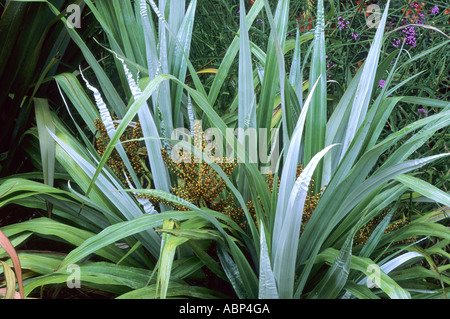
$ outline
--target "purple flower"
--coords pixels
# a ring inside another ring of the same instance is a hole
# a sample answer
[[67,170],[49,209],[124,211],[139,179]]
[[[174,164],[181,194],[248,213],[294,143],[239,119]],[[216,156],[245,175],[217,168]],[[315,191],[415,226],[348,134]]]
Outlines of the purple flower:
[[417,19],[417,24],[424,24],[425,17],[424,14],[420,13],[419,12],[420,19]]
[[421,113],[423,114],[423,116],[427,117],[427,115],[428,115],[426,110],[424,108],[420,108],[417,110],[418,114]]
[[262,24],[264,23],[262,19],[256,19],[256,21]]
[[410,26],[405,28],[401,31],[406,35],[405,43],[410,46],[413,47],[417,46],[416,45],[416,32],[414,27]]
[[353,40],[357,40],[357,39],[359,35],[360,34],[354,33],[352,31],[351,36],[355,39]]
[[351,22],[347,21],[340,16],[338,17],[338,21],[339,29],[341,30],[346,29],[348,28],[348,24]]
[[[327,63],[326,68],[329,69],[335,66],[335,63],[332,61],[331,61]],[[325,57],[327,59],[329,58],[327,54]]]
[[435,5],[431,10],[431,14],[432,16],[438,14],[440,10],[439,11],[439,7]]
[[398,48],[401,42],[401,40],[399,39],[395,39],[394,37],[393,42],[393,46],[397,48],[397,46]]
[[378,87],[383,88],[385,84],[385,80],[380,80],[378,86]]

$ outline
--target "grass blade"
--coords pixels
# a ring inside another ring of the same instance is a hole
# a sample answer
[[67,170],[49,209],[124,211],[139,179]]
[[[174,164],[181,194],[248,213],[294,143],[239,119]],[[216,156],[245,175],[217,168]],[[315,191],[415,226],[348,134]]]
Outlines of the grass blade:
[[253,82],[253,72],[251,55],[246,20],[244,0],[240,0],[240,31],[239,35],[240,39],[239,48],[239,71],[238,94],[239,99],[238,110],[239,117],[238,120],[238,128],[243,128],[244,130],[248,128],[256,128],[256,100]]
[[[318,81],[318,84],[311,101],[310,111],[308,113],[305,125],[305,139],[303,161],[303,165],[307,165],[312,158],[325,147],[325,138],[327,118],[327,98],[325,48],[325,39],[324,35],[325,21],[323,0],[317,1],[317,17],[313,43],[314,43],[309,80],[309,83],[314,83]],[[324,164],[320,163],[312,178],[315,180],[315,192],[317,193],[322,184],[321,179]],[[310,87],[310,94],[312,94],[312,88]]]
[[422,180],[412,176],[406,175],[400,175],[394,179],[398,181],[411,189],[416,192],[439,203],[450,207],[450,195],[436,187]]

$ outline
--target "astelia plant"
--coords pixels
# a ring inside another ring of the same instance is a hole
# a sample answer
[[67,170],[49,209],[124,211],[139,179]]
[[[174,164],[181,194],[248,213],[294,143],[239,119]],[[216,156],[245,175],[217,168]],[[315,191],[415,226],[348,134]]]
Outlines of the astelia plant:
[[[22,254],[24,266],[34,269],[34,276],[25,282],[25,295],[40,286],[68,281],[66,269],[75,263],[80,269],[81,281],[87,285],[113,292],[123,298],[160,298],[185,296],[203,298],[224,297],[218,286],[210,285],[202,271],[206,267],[210,275],[228,283],[238,298],[405,298],[443,297],[449,282],[446,266],[437,267],[430,255],[446,255],[442,245],[450,241],[449,229],[439,223],[447,218],[446,209],[427,212],[400,228],[391,227],[397,204],[410,198],[406,194],[412,191],[417,199],[424,198],[442,205],[450,206],[450,195],[415,176],[414,172],[432,162],[445,159],[449,154],[440,154],[418,159],[411,158],[415,151],[439,130],[449,125],[450,103],[421,99],[420,103],[432,102],[441,112],[419,120],[381,139],[380,134],[394,107],[401,101],[415,102],[410,97],[392,96],[408,79],[391,89],[392,74],[398,65],[388,66],[394,56],[382,56],[384,29],[389,9],[387,2],[366,60],[331,111],[327,105],[325,18],[323,1],[318,1],[311,60],[301,56],[302,37],[297,32],[292,62],[287,73],[285,59],[286,43],[285,38],[289,16],[289,0],[279,0],[273,12],[267,0],[255,0],[247,15],[244,0],[240,0],[240,29],[224,57],[208,92],[188,59],[188,26],[193,22],[196,1],[191,1],[185,13],[171,1],[133,3],[125,1],[85,1],[108,35],[110,48],[127,89],[126,103],[114,98],[118,93],[73,29],[69,34],[80,45],[102,88],[93,87],[87,78],[78,81],[74,75],[65,74],[54,77],[93,135],[96,120],[101,118],[109,138],[101,157],[86,134],[80,129],[76,138],[53,114],[53,126],[39,134],[39,138],[48,133],[48,144],[55,143],[55,157],[72,179],[58,188],[19,178],[5,180],[0,189],[9,190],[1,205],[13,202],[40,208],[45,200],[52,202],[54,219],[42,218],[4,227],[2,231],[19,245],[31,232],[58,238],[77,246],[65,256]],[[236,205],[242,209],[247,227],[243,228],[229,215],[172,193],[170,187],[183,182],[167,171],[160,149],[180,145],[208,164],[224,182]],[[240,135],[227,135],[228,126],[215,110],[215,104],[231,65],[237,57],[239,61],[238,91],[236,97],[237,129],[279,129],[279,134],[261,136],[264,146],[280,143],[281,157],[275,159],[274,182],[269,184],[261,173],[262,161],[249,161],[253,154]],[[213,128],[224,137],[223,147],[231,145],[240,165],[230,175],[203,149],[173,138],[166,130],[177,125],[192,130],[191,119],[203,119],[204,129]],[[121,137],[139,119],[143,136],[139,138],[148,153],[151,186],[144,188],[132,166]],[[266,13],[271,32],[265,51],[250,43],[248,29],[262,11]],[[119,155],[128,173],[125,185],[107,164],[112,152]],[[306,198],[318,190],[320,197],[308,221],[301,225]],[[385,216],[372,229],[363,244],[354,245],[355,235],[378,216]],[[442,242],[425,249],[416,243],[431,236],[441,238]],[[380,80],[380,68],[390,72],[381,91],[375,90]],[[303,97],[304,71],[308,71],[308,93]],[[184,84],[186,69],[191,73],[193,87]],[[156,15],[159,27],[151,28],[151,11]],[[155,206],[149,197],[173,204]],[[378,167],[379,158],[389,149],[389,157]],[[135,43],[120,37],[125,34],[137,36]],[[138,51],[139,43],[142,60],[133,59]],[[431,267],[411,263],[425,260]],[[88,92],[94,93],[95,104],[88,97]],[[118,117],[115,125],[111,112]],[[183,206],[183,211],[169,209]],[[249,201],[254,204],[250,213]],[[175,52],[168,56],[161,52]]]

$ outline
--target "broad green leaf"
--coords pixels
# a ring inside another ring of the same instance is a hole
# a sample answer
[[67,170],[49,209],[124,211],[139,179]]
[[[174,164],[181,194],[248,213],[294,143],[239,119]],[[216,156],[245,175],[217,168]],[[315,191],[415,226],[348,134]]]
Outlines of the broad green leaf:
[[[56,146],[54,141],[47,130],[55,133],[55,124],[53,123],[53,119],[49,109],[48,99],[34,98],[35,111],[36,115],[36,122],[38,130],[41,155],[42,166],[44,177],[44,183],[50,186],[54,186],[55,162]],[[50,205],[47,205],[47,211],[49,216],[51,216],[51,209]]]
[[260,239],[261,243],[260,245],[261,249],[260,254],[260,259],[259,282],[259,299],[279,299],[276,283],[272,269],[268,247],[267,246],[265,233],[264,226],[261,222],[260,227]]
[[[339,102],[327,123],[326,132],[326,137],[325,142],[327,146],[333,143],[343,143],[343,139],[345,135],[345,131],[348,125],[348,120],[352,104],[361,76],[363,68],[360,68],[351,81],[347,89],[343,94]],[[338,146],[329,153],[325,155],[323,167],[323,175],[322,180],[323,184],[328,185],[332,176],[333,176],[339,163],[340,153],[342,149],[342,146]]]
[[[267,54],[264,66],[264,77],[261,86],[261,92],[259,98],[259,109],[257,114],[258,118],[258,127],[267,129],[271,127],[272,116],[276,94],[279,86],[281,97],[281,107],[285,110],[284,91],[285,71],[283,53],[285,43],[287,28],[289,8],[289,1],[284,0],[278,1],[274,16],[272,16],[270,6],[266,0],[264,0],[265,9],[271,27],[271,31],[267,47]],[[286,129],[283,125],[283,138],[287,140],[290,138],[286,134]],[[281,116],[286,116],[285,112]]]
[[[175,253],[178,246],[188,241],[188,238],[182,237],[176,237],[168,233],[164,232],[162,236],[161,248],[161,252],[160,257],[158,261],[158,284],[160,292],[160,298],[165,299],[167,295],[167,291],[169,286],[170,280],[170,276],[173,262],[175,257]],[[175,227],[175,221],[171,220],[164,220],[162,227],[162,230],[169,230]]]
[[367,286],[363,285],[359,285],[352,282],[347,282],[346,286],[344,288],[348,293],[354,296],[359,299],[381,299],[378,295],[374,294]]
[[[281,229],[284,222],[289,198],[295,182],[295,176],[298,164],[298,159],[303,132],[310,103],[312,96],[311,92],[306,100],[306,101],[299,118],[290,142],[284,161],[284,167],[281,176],[277,206],[277,211],[274,226],[274,232],[281,233]],[[274,243],[273,249],[277,249],[276,243]]]
[[340,220],[344,214],[345,215],[361,200],[369,193],[384,183],[397,176],[421,167],[440,158],[450,155],[450,154],[442,154],[415,160],[407,161],[403,163],[395,165],[385,170],[376,173],[359,185],[361,186],[348,195],[348,199],[352,198],[353,202],[345,202],[337,212],[330,223],[329,227],[334,227],[330,225],[335,225],[334,220]]
[[[169,52],[169,56],[171,57],[171,74],[178,78],[181,82],[185,82],[187,67],[187,63],[185,59],[189,56],[191,44],[197,1],[194,0],[190,2],[185,14],[185,7],[184,3],[180,4],[179,1],[170,1],[171,9],[169,13],[175,17],[169,21],[177,32],[177,39],[173,43]],[[176,115],[180,114],[182,96],[183,88],[175,83],[173,83],[174,96],[173,105],[174,114]],[[177,125],[177,117],[175,116],[173,125]],[[176,27],[180,24],[179,28]]]
[[431,236],[441,238],[445,240],[450,239],[450,234],[447,228],[441,224],[433,223],[412,223],[407,225],[406,225],[397,230],[391,232],[385,235],[380,241],[380,245],[386,245],[392,242],[397,242],[414,238],[418,238],[427,236]]
[[300,235],[301,217],[309,186],[312,176],[319,162],[322,158],[334,145],[330,145],[314,156],[302,172],[296,181],[290,194],[286,213],[281,228],[278,233],[274,230],[273,236],[275,237],[273,242],[278,244],[272,248],[277,250],[272,252],[272,258],[274,265],[274,274],[277,282],[280,298],[292,298],[294,291],[293,283],[295,278],[295,272],[297,257],[293,252],[298,251],[298,239]]
[[90,254],[96,252],[105,247],[124,238],[161,225],[165,219],[171,218],[178,219],[184,219],[186,214],[178,213],[164,214],[152,215],[142,215],[132,220],[123,222],[117,223],[106,228],[99,233],[89,237],[81,243],[77,245],[77,247],[69,253],[61,265],[61,267],[65,267],[70,264],[73,264]]
[[[34,233],[46,236],[54,236],[63,240],[77,247],[78,247],[87,240],[95,235],[93,233],[51,220],[47,218],[39,218],[16,224],[6,226],[2,228],[3,233],[8,236],[19,234],[25,232],[34,232]],[[118,261],[123,255],[123,251],[117,247],[112,245],[108,247],[104,246],[100,247],[101,249],[95,251],[95,253],[102,257],[112,261]]]
[[346,131],[341,159],[342,160],[354,137],[358,129],[362,124],[366,116],[369,105],[372,95],[372,91],[374,80],[380,54],[383,37],[384,29],[389,8],[390,1],[388,1],[385,8],[381,20],[378,25],[373,44],[371,46],[369,53],[365,62],[363,71],[361,75],[361,79],[358,85],[349,119],[349,124]]
[[308,298],[317,299],[317,298],[324,299],[335,299],[340,293],[345,285],[346,285],[349,274],[350,268],[350,264],[352,253],[352,249],[354,233],[352,230],[348,236],[343,246],[340,250],[339,254],[336,258],[331,266],[327,271],[321,281],[315,287],[312,292],[308,296]]
[[229,255],[227,251],[225,251],[220,245],[218,248],[218,256],[222,265],[223,269],[234,289],[234,290],[240,299],[246,299],[249,297],[246,290],[241,274],[238,268]]
[[290,71],[289,76],[289,81],[294,89],[295,87],[295,92],[301,107],[303,103],[303,68],[301,58],[301,47],[300,32],[298,28],[296,31],[296,36],[295,47]]
[[[169,287],[167,293],[167,297],[178,298],[184,298],[189,297],[201,299],[213,299],[217,298],[217,292],[213,290],[206,288],[198,286],[193,286],[182,283],[176,282],[172,282]],[[134,290],[130,292],[120,295],[117,299],[154,299],[156,295],[157,290],[157,286],[154,284],[140,289]],[[218,296],[223,298],[224,296]]]
[[[391,278],[383,271],[380,269],[376,273],[377,279],[377,283],[382,291],[386,293],[391,299],[410,299],[410,293],[405,290],[401,287]],[[359,271],[363,273],[370,278],[374,278],[375,274],[374,270],[378,270],[377,265],[373,261],[369,259],[356,256],[352,256],[350,264],[350,268]],[[333,262],[339,254],[339,251],[331,248],[325,250],[317,256],[315,262],[319,263],[324,260],[329,262]],[[363,281],[360,283],[364,284],[367,282]]]
[[422,180],[412,176],[408,175],[401,175],[394,178],[398,181],[412,189],[412,190],[421,194],[443,205],[450,206],[450,195],[434,186]]
[[[14,299],[16,293],[15,289],[16,283],[16,279],[15,275],[13,271],[5,262],[0,260],[0,264],[2,267],[4,272],[6,284],[6,290],[4,294],[6,300],[7,299]],[[0,295],[3,295],[2,291],[0,291]]]

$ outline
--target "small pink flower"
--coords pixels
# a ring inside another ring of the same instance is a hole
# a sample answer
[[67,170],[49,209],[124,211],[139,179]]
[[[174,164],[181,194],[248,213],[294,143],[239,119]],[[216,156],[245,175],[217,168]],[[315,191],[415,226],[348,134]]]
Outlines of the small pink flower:
[[438,6],[435,5],[431,10],[431,15],[435,15],[439,13],[439,11],[440,11]]
[[393,41],[393,45],[394,47],[398,47],[400,45],[401,41],[400,39],[395,39],[394,37]]
[[426,110],[424,108],[420,108],[417,110],[418,114],[421,113],[423,114],[423,116],[427,117],[427,115],[428,115]]
[[348,24],[351,22],[346,20],[340,16],[338,17],[338,21],[339,29],[341,30],[346,29],[348,28]]

